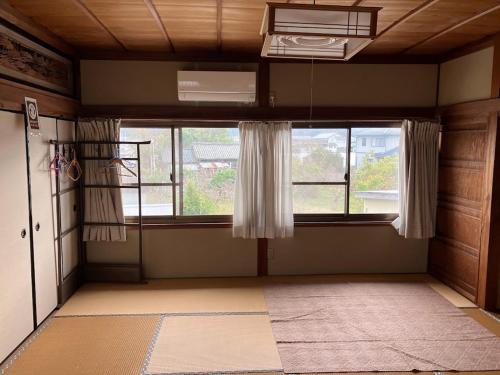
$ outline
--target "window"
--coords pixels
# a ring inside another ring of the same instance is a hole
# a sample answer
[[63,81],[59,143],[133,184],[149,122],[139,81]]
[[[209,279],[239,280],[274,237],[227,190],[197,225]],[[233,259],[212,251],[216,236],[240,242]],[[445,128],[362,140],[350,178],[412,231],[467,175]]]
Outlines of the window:
[[300,214],[317,213],[327,214],[344,213],[345,209],[346,189],[347,184],[346,177],[346,157],[348,129],[292,129],[292,168],[294,213]]
[[[398,173],[400,128],[391,127],[363,128],[357,127],[322,129],[314,128],[300,129],[294,128],[292,134],[292,174],[294,193],[293,197],[294,213],[301,216],[305,214],[335,215],[364,214],[389,214],[398,212]],[[373,140],[368,143],[367,139]]]
[[[351,145],[350,192],[349,213],[363,214],[397,213],[399,196],[398,191],[399,140],[400,136],[400,128],[389,127],[379,128],[352,128],[351,135]],[[356,138],[363,137],[375,137],[375,147],[357,149],[356,144]],[[380,147],[385,147],[381,152]]]
[[[121,140],[151,140],[151,146],[142,146],[141,157],[143,216],[169,216],[230,215],[233,211],[234,188],[239,151],[239,136],[237,128],[211,128],[179,127],[147,128],[121,127]],[[138,216],[137,190],[133,189],[122,189],[123,203],[126,216]],[[135,151],[127,145],[122,145],[121,156],[134,155]],[[123,183],[138,182],[133,177],[123,177]]]
[[[398,173],[400,129],[389,124],[375,127],[351,123],[321,128],[292,128],[292,171],[294,212],[298,221],[317,220],[335,220],[341,218],[372,218],[371,214],[396,214],[398,209]],[[143,215],[147,217],[162,217],[168,220],[201,221],[228,220],[233,211],[234,190],[239,153],[239,135],[237,127],[187,127],[179,126],[153,127],[124,127],[120,128],[122,140],[151,140],[151,145],[142,147],[141,158]],[[125,216],[138,216],[137,189],[122,189]],[[136,153],[135,146],[123,145],[121,151],[122,157],[134,157]],[[138,179],[124,175],[123,183],[136,183]],[[126,164],[135,171],[134,160]]]
[[379,137],[374,139],[374,146],[377,147],[385,147],[385,138]]

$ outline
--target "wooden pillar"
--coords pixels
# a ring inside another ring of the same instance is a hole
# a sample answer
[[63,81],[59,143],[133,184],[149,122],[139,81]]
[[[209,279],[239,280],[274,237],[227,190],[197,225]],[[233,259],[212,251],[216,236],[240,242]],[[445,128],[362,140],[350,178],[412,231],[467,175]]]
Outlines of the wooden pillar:
[[268,239],[264,238],[259,238],[257,241],[257,275],[260,276],[267,276],[268,274]]

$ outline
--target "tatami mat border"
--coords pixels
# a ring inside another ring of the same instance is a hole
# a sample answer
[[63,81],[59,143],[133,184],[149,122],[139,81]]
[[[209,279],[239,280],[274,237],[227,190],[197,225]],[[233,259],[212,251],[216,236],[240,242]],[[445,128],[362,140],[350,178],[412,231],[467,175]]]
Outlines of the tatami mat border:
[[88,317],[113,316],[119,317],[122,316],[160,316],[172,316],[170,317],[179,316],[224,316],[228,315],[233,316],[245,316],[252,315],[250,316],[259,315],[269,315],[269,311],[263,311],[259,312],[196,312],[188,313],[190,312],[168,313],[163,313],[159,312],[155,313],[134,313],[126,314],[128,313],[116,314],[94,314],[72,315],[65,315],[55,316],[53,317],[59,319],[62,318]]
[[5,361],[0,367],[0,374],[4,374],[7,369],[14,364],[14,363],[26,349],[30,346],[33,341],[37,339],[40,334],[52,323],[53,317],[49,316],[31,335],[26,338],[23,342]]
[[217,372],[196,372],[174,373],[152,373],[148,374],[146,373],[140,375],[236,375],[255,374],[278,375],[284,375],[283,371],[278,369],[273,370],[247,370],[239,371]]
[[146,373],[147,368],[150,362],[153,351],[162,327],[163,323],[167,316],[163,314],[158,321],[156,326],[154,332],[147,350],[144,362],[141,371],[141,375],[145,375]]

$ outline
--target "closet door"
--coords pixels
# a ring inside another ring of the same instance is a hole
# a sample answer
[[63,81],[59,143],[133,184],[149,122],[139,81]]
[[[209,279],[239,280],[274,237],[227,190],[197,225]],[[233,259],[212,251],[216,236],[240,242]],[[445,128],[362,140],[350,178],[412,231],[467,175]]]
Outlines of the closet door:
[[56,139],[56,124],[54,119],[40,117],[40,124],[41,136],[29,136],[30,174],[31,178],[32,213],[32,232],[33,236],[35,279],[37,322],[37,326],[57,307],[57,268],[54,224],[55,220],[52,204],[52,196],[53,190],[51,182],[51,174],[49,170],[50,150],[49,139]]
[[34,329],[33,314],[29,220],[27,173],[24,120],[23,115],[0,111],[0,205],[1,209],[0,224],[0,361],[4,360]]

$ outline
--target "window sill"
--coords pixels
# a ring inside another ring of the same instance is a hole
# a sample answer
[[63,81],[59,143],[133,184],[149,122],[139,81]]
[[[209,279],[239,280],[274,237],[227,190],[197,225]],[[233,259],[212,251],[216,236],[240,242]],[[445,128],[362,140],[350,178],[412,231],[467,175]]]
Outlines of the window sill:
[[[311,215],[304,215],[300,217],[296,217],[294,223],[295,227],[325,227],[348,226],[385,226],[390,225],[397,215],[376,214],[378,215],[353,215],[350,217],[331,217]],[[205,216],[198,220],[191,218],[188,220],[185,218],[175,220],[164,218],[143,218],[143,230],[166,229],[198,229],[221,228],[232,228],[232,222],[231,218],[226,218],[214,217],[213,220]],[[127,218],[127,222],[138,222],[133,218]],[[137,227],[131,227],[130,230],[137,230]]]

